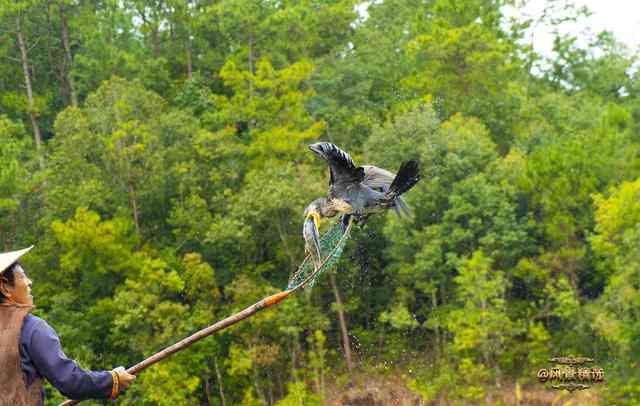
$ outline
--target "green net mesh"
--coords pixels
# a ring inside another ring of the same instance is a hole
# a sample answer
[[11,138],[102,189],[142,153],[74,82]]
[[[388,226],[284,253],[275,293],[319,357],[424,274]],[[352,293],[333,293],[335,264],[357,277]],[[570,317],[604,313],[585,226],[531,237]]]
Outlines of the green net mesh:
[[[350,227],[344,233],[340,222],[338,220],[320,239],[320,253],[324,264],[314,277],[309,281],[305,287],[312,288],[321,274],[335,266],[341,255],[347,240]],[[287,289],[291,289],[297,286],[303,282],[315,271],[314,262],[309,255],[307,256],[294,274],[290,277]]]

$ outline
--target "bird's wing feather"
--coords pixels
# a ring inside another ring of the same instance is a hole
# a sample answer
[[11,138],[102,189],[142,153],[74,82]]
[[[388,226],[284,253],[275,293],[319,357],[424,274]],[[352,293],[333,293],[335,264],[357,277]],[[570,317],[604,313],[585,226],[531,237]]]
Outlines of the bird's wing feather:
[[[388,191],[396,175],[390,171],[371,165],[363,165],[365,175],[362,183],[367,186],[375,189],[378,188],[384,193]],[[395,212],[400,216],[404,215],[411,216],[412,214],[412,210],[403,199],[402,197],[395,197],[396,204],[394,207]]]
[[329,164],[331,175],[331,184],[342,183],[348,183],[361,182],[364,177],[364,171],[362,167],[357,167],[349,154],[333,144],[325,142],[309,145],[309,149],[325,160]]
[[372,188],[381,188],[383,192],[386,192],[393,181],[396,175],[391,172],[381,168],[375,166],[369,165],[363,165],[364,171],[364,178],[362,182],[363,184]]

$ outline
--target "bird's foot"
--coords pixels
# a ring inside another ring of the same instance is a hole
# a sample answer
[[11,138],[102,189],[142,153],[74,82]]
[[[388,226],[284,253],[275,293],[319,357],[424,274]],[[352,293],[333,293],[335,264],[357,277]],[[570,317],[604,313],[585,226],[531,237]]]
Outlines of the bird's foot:
[[352,216],[351,214],[343,214],[340,221],[341,223],[341,229],[343,234],[345,233],[348,226],[350,220]]

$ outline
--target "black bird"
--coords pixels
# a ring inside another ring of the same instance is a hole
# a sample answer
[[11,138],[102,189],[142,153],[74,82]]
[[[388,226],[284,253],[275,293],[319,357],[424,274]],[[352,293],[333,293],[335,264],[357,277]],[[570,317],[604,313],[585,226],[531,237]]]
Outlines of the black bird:
[[309,149],[328,162],[330,170],[330,185],[328,198],[319,198],[310,203],[304,214],[305,220],[303,229],[306,251],[319,256],[319,245],[314,242],[317,237],[318,230],[322,217],[332,217],[339,213],[343,213],[342,222],[344,228],[348,222],[349,216],[354,215],[358,224],[362,224],[370,214],[392,208],[400,215],[402,210],[409,215],[409,208],[400,196],[417,184],[420,179],[419,166],[415,160],[406,161],[402,163],[396,175],[384,169],[369,165],[357,167],[349,154],[333,144],[325,142],[309,145]]

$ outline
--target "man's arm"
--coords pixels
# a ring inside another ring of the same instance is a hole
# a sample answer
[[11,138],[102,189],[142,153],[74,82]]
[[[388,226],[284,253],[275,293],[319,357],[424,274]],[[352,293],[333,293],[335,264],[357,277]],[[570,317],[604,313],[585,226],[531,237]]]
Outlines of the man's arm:
[[27,343],[27,350],[39,374],[45,378],[66,397],[73,399],[84,399],[88,398],[99,399],[105,399],[110,397],[113,383],[112,374],[108,371],[87,371],[79,367],[76,362],[66,357],[62,350],[59,338],[55,331],[42,319],[36,318],[33,332]]

